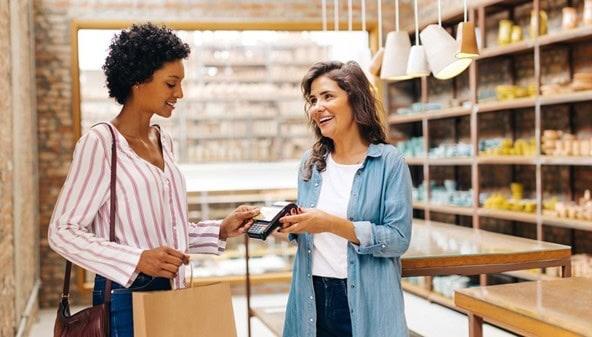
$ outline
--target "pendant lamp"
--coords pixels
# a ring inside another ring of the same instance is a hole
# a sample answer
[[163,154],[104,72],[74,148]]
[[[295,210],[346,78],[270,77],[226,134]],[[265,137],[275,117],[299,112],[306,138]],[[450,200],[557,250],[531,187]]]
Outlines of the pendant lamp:
[[384,50],[383,62],[381,72],[381,79],[386,80],[402,80],[411,78],[413,77],[407,75],[407,67],[409,54],[411,46],[407,32],[403,32],[399,30],[399,0],[396,0],[396,30],[388,33]]
[[473,59],[477,58],[479,54],[474,23],[467,21],[467,0],[464,0],[464,21],[459,24],[457,30],[457,42],[459,46],[456,56],[458,58],[466,58]]
[[383,62],[383,58],[384,50],[382,47],[382,17],[381,0],[377,0],[378,14],[377,13],[378,19],[378,43],[379,49],[372,58],[369,70],[373,75],[378,77],[380,75]]
[[437,79],[444,80],[452,78],[458,75],[468,68],[473,59],[467,58],[456,58],[456,54],[459,48],[456,40],[442,27],[441,18],[441,2],[438,0],[438,24],[432,24],[426,27],[420,34],[421,40],[425,48],[428,63],[433,74]]
[[430,73],[429,67],[427,62],[425,50],[424,46],[420,45],[419,37],[418,18],[418,0],[414,0],[414,12],[415,34],[415,45],[410,49],[407,67],[406,71],[408,76],[413,77],[424,77],[429,75]]

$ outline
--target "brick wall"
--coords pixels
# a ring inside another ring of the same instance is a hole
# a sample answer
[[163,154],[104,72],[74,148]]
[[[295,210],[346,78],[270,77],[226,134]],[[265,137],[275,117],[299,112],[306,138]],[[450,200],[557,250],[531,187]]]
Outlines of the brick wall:
[[[0,128],[0,143],[2,147],[0,154],[0,248],[0,261],[3,271],[0,275],[0,311],[4,314],[0,316],[0,336],[11,336],[14,332],[16,318],[14,307],[15,294],[14,263],[13,225],[12,202],[13,171],[12,160],[12,130],[11,97],[0,100],[0,116],[4,127]],[[10,11],[8,3],[4,1],[0,3],[0,50],[10,50]],[[10,92],[11,88],[10,71],[11,62],[9,53],[0,53],[0,91],[4,93]]]
[[[41,275],[43,283],[40,299],[41,306],[55,305],[60,290],[63,274],[63,259],[49,249],[47,242],[47,228],[55,201],[65,178],[72,154],[74,143],[72,130],[71,103],[70,24],[72,20],[126,20],[139,21],[143,20],[166,21],[229,21],[254,22],[269,21],[273,22],[321,20],[321,1],[298,0],[288,1],[259,0],[245,1],[215,0],[189,1],[181,0],[147,0],[126,2],[111,0],[34,0],[36,81],[37,91],[39,160],[40,232]],[[385,34],[394,27],[394,3],[384,2],[383,5],[384,29]],[[376,2],[367,1],[367,20],[376,20]],[[344,23],[347,19],[347,2],[341,1],[340,15]],[[354,18],[359,19],[360,2],[354,2]],[[328,15],[331,19],[333,11],[329,7]],[[402,11],[402,18],[410,17]],[[408,3],[404,10],[408,12]]]
[[[0,90],[3,94],[3,98],[0,102],[0,119],[2,123],[0,130],[0,248],[0,263],[2,270],[0,278],[0,336],[13,336],[25,312],[26,305],[32,294],[38,275],[38,225],[36,130],[34,100],[32,32],[31,18],[32,4],[27,1],[12,0],[0,2],[0,51]],[[34,320],[27,319],[28,327]]]

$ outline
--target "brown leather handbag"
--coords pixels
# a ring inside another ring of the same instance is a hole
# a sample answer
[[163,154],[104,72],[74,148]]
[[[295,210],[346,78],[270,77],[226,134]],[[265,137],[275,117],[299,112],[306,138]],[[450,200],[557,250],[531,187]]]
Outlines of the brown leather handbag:
[[[57,312],[57,315],[54,327],[54,337],[77,337],[81,336],[90,337],[110,337],[110,325],[109,327],[110,315],[111,291],[112,282],[106,278],[103,303],[82,310],[72,315],[71,316],[69,305],[69,295],[70,277],[72,266],[71,262],[67,260],[63,288],[63,290]],[[100,123],[108,126],[112,136],[113,140],[111,151],[110,206],[110,230],[109,237],[111,242],[115,241],[115,222],[116,200],[115,190],[116,182],[116,172],[117,164],[115,134],[111,126],[106,123]]]

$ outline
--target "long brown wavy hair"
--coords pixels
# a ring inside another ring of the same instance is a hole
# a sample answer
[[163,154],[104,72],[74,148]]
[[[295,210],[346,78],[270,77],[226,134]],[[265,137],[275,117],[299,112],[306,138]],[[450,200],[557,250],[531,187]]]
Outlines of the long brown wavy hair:
[[326,170],[326,159],[328,154],[334,151],[334,144],[333,140],[322,135],[320,129],[308,114],[311,105],[309,97],[311,92],[312,82],[321,76],[325,76],[336,82],[339,87],[347,93],[354,120],[358,127],[362,138],[369,144],[387,143],[385,126],[382,105],[376,96],[375,90],[358,64],[354,60],[344,63],[337,61],[330,61],[326,62],[318,62],[311,67],[301,82],[301,87],[305,101],[305,111],[309,124],[314,130],[316,141],[312,148],[312,153],[304,167],[304,180],[308,181],[312,175],[312,170],[315,165],[320,172]]

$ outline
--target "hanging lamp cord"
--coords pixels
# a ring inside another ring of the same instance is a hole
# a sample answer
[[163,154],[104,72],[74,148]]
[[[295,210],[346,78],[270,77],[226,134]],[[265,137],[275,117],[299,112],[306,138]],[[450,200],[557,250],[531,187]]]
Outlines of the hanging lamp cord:
[[415,42],[416,46],[419,46],[420,42],[419,41],[419,33],[418,14],[418,0],[414,0],[414,10],[415,36]]
[[365,0],[361,0],[361,4],[362,18],[362,31],[366,32],[366,11]]
[[378,36],[379,46],[381,46],[383,45],[382,38],[382,15],[381,0],[377,0],[378,14]]

